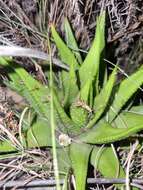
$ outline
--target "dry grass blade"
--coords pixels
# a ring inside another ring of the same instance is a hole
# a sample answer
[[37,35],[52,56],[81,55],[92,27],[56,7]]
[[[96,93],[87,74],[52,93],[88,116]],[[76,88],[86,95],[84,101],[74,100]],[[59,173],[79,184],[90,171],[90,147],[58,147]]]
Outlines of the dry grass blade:
[[[50,56],[48,54],[41,51],[36,50],[28,48],[26,48],[15,46],[0,46],[0,56],[8,56],[23,57],[27,57],[41,59],[47,61],[47,62],[50,61]],[[53,58],[52,61],[53,61],[52,63],[56,66],[64,69],[69,70],[69,67],[61,62],[61,61],[55,58]]]
[[12,133],[2,125],[0,123],[0,130],[1,130],[5,133],[6,133],[8,138],[9,138],[12,143],[12,147],[13,146],[17,149],[23,150],[23,146],[21,144],[16,138],[13,134],[12,136]]
[[28,107],[26,107],[23,111],[20,118],[19,125],[19,137],[21,144],[23,144],[22,131],[22,123],[25,115],[28,109]]
[[130,186],[130,182],[129,175],[131,162],[133,155],[139,143],[137,140],[136,141],[133,145],[130,152],[129,153],[127,160],[126,176],[126,190],[130,190],[131,189]]

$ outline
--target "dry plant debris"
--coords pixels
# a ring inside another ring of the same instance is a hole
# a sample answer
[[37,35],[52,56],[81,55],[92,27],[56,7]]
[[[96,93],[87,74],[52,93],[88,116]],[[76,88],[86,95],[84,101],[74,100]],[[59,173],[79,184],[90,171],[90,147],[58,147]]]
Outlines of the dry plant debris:
[[15,156],[11,156],[11,158],[0,159],[0,180],[4,182],[2,183],[6,183],[8,181],[15,181],[15,189],[16,187],[16,181],[18,180],[22,180],[25,184],[35,179],[46,179],[50,177],[53,173],[51,158],[50,153],[47,151],[43,151],[35,149],[36,150],[30,150],[20,155]]
[[[143,2],[140,0],[92,0],[93,1],[85,0],[65,0],[61,1],[57,0],[47,0],[43,1],[29,0],[22,0],[24,1],[14,0],[10,1],[6,0],[0,0],[0,40],[1,42],[17,44],[21,46],[25,46],[43,50],[46,51],[47,47],[46,38],[46,32],[48,32],[48,27],[49,23],[53,22],[57,26],[58,30],[62,33],[64,38],[63,27],[63,20],[65,16],[69,18],[71,24],[75,32],[77,40],[80,44],[81,49],[86,50],[88,49],[91,43],[92,39],[94,35],[96,23],[96,18],[102,8],[106,8],[108,17],[107,20],[107,38],[109,46],[111,45],[115,48],[114,54],[114,58],[117,63],[127,72],[133,72],[131,71],[137,68],[134,65],[140,64],[143,59],[140,55],[139,59],[133,66],[131,56],[139,57],[133,51],[137,49],[138,53],[142,51],[142,47],[137,44],[142,41],[143,21]],[[127,65],[131,65],[131,68],[127,67]]]

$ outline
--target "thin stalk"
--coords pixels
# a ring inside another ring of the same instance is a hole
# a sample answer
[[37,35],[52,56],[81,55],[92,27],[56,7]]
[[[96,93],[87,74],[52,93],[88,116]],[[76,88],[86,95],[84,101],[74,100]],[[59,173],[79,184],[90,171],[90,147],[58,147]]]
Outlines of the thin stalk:
[[23,146],[23,142],[22,131],[22,125],[24,117],[26,113],[29,108],[27,106],[23,111],[20,118],[19,125],[19,136],[20,142]]
[[52,60],[51,51],[49,39],[48,40],[49,53],[50,57],[50,93],[51,97],[50,106],[50,120],[51,128],[52,144],[53,160],[54,172],[56,183],[56,188],[57,190],[61,190],[59,176],[58,163],[57,158],[56,143],[55,127],[54,112],[53,94],[53,83],[52,68]]

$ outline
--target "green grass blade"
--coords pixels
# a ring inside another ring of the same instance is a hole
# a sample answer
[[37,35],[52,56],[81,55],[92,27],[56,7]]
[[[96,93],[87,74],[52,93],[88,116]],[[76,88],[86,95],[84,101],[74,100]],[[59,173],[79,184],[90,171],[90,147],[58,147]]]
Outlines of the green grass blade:
[[105,37],[104,31],[105,29],[105,12],[103,12],[97,20],[96,35],[94,39],[93,43],[90,49],[88,54],[85,59],[82,65],[79,70],[80,82],[81,82],[81,86],[82,88],[84,84],[85,86],[86,81],[91,80],[89,81],[93,81],[98,72],[100,61],[100,57],[105,45],[104,37]]
[[89,156],[92,149],[92,146],[88,145],[84,145],[84,146],[81,144],[72,143],[70,147],[70,157],[72,164],[72,168],[74,173],[76,185],[76,190],[85,190],[87,173],[88,168]]
[[67,45],[70,49],[71,48],[75,56],[80,64],[82,63],[82,58],[78,49],[78,46],[75,38],[72,31],[71,27],[67,18],[66,17],[64,21],[65,33]]
[[50,99],[51,97],[50,106],[50,118],[51,134],[52,150],[53,160],[54,174],[56,182],[56,188],[57,190],[61,190],[61,188],[59,178],[58,159],[57,158],[56,141],[56,131],[55,118],[54,109],[55,111],[54,100],[54,94],[53,90],[54,88],[53,77],[52,64],[52,60],[51,49],[49,39],[48,37],[48,47],[50,58]]
[[122,81],[116,94],[115,93],[115,98],[108,113],[109,117],[109,121],[111,122],[117,115],[121,109],[125,104],[143,83],[143,68],[140,68],[137,72],[133,74],[126,79]]

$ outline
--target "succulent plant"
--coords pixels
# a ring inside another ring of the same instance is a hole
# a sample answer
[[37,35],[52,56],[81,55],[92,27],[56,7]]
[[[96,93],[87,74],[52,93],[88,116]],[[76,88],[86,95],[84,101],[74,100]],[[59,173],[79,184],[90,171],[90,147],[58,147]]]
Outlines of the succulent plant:
[[[142,66],[137,72],[116,84],[116,78],[118,67],[116,65],[109,76],[106,65],[102,66],[103,60],[103,54],[105,46],[105,12],[102,12],[97,21],[96,30],[96,34],[91,47],[83,62],[80,52],[69,23],[65,18],[65,32],[67,44],[63,41],[55,29],[54,25],[51,25],[51,33],[58,50],[61,62],[66,65],[68,69],[61,69],[57,71],[52,71],[52,85],[43,85],[35,79],[23,68],[17,65],[11,60],[0,57],[0,64],[10,68],[8,74],[10,80],[7,85],[25,97],[30,107],[32,118],[27,125],[23,123],[23,128],[20,140],[20,135],[16,140],[21,142],[23,149],[34,147],[52,147],[51,130],[51,125],[50,121],[51,117],[50,111],[51,99],[53,100],[54,117],[56,140],[57,156],[60,175],[65,174],[67,175],[72,172],[75,177],[76,189],[81,190],[86,189],[86,180],[89,162],[102,173],[106,177],[125,176],[124,170],[120,165],[117,157],[111,145],[111,143],[125,139],[143,129],[143,117],[140,109],[135,112],[126,108],[127,103],[140,86],[143,84],[143,70]],[[10,140],[3,142],[0,146],[0,152],[21,151],[21,148],[17,149],[18,144],[13,147]],[[47,76],[49,76],[51,71],[47,71]]]

